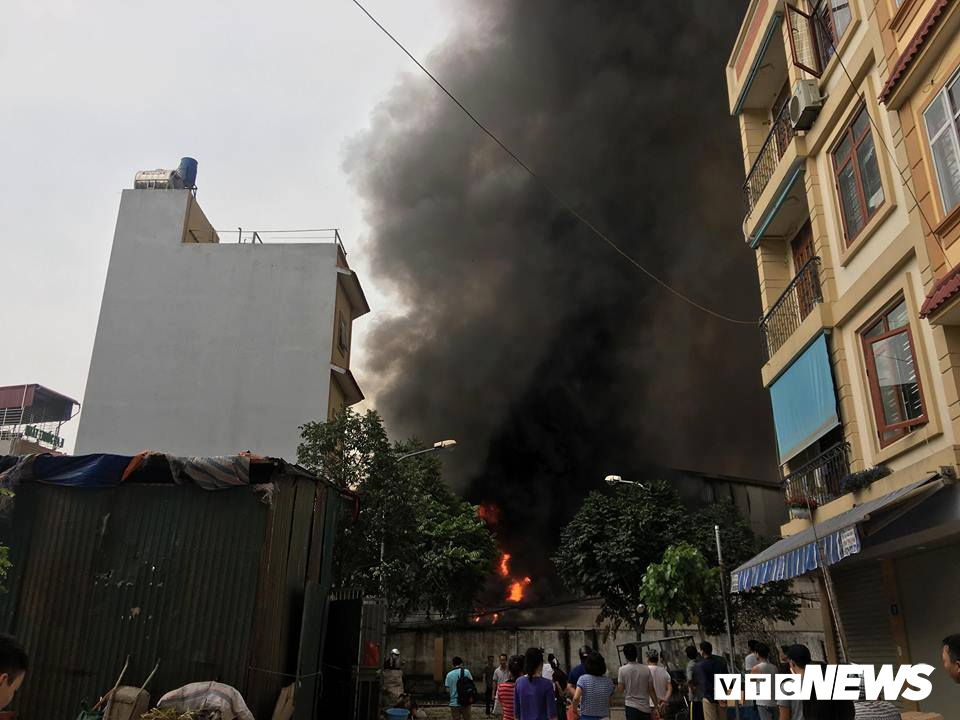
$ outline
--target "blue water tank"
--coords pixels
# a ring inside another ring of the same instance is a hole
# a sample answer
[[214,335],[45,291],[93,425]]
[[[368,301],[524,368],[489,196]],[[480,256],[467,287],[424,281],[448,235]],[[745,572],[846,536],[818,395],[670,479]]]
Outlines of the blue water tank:
[[196,183],[198,164],[196,159],[189,157],[182,157],[178,168],[178,172],[183,179],[184,187],[190,189],[196,187]]

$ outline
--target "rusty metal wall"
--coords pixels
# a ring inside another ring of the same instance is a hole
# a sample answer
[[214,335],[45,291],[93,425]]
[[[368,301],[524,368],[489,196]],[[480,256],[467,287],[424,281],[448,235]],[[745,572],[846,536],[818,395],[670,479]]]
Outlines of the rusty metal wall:
[[[249,487],[213,492],[191,486],[133,485],[110,489],[77,489],[26,483],[18,487],[13,509],[0,525],[0,535],[10,547],[14,567],[0,600],[0,618],[5,629],[19,636],[31,653],[33,666],[16,707],[24,718],[74,718],[82,700],[93,701],[112,685],[128,654],[132,657],[125,683],[142,683],[158,658],[162,664],[150,687],[153,698],[191,681],[214,679],[245,689],[249,675],[255,606],[262,567],[274,564],[265,549],[269,510]],[[289,549],[285,543],[275,543],[274,556],[285,556]],[[261,634],[280,629],[260,627]]]

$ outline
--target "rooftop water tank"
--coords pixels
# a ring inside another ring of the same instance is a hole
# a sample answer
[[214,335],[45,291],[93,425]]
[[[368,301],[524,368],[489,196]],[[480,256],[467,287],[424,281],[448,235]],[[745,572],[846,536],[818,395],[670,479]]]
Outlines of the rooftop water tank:
[[191,157],[182,157],[178,168],[178,172],[183,180],[184,187],[188,189],[195,189],[196,183],[198,164],[197,160]]

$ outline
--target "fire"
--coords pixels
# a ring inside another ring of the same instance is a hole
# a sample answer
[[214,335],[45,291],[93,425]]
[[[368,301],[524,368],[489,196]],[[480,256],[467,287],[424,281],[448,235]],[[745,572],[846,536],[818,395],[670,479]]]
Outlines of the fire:
[[511,553],[502,552],[498,568],[500,576],[505,578],[509,576],[509,562],[511,558]]
[[521,580],[516,580],[511,583],[508,588],[507,600],[510,602],[520,603],[524,598],[525,587],[529,586],[532,582],[529,577],[525,577]]
[[481,619],[481,616],[478,615],[473,618],[473,620],[475,623],[479,623]]
[[500,617],[500,613],[494,613],[492,617],[492,623],[494,624],[498,621]]
[[500,508],[496,505],[492,503],[481,503],[478,510],[480,518],[489,525],[497,525],[500,520]]

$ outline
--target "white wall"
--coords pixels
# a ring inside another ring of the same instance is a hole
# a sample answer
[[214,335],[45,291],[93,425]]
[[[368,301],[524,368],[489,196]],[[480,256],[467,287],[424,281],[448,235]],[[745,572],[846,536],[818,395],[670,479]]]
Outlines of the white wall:
[[295,461],[299,425],[308,420],[326,419],[336,283],[336,246],[332,244],[198,244],[181,242],[189,196],[186,191],[124,190],[122,198],[78,432],[76,453],[132,453],[148,449],[184,455],[224,455],[246,450]]

